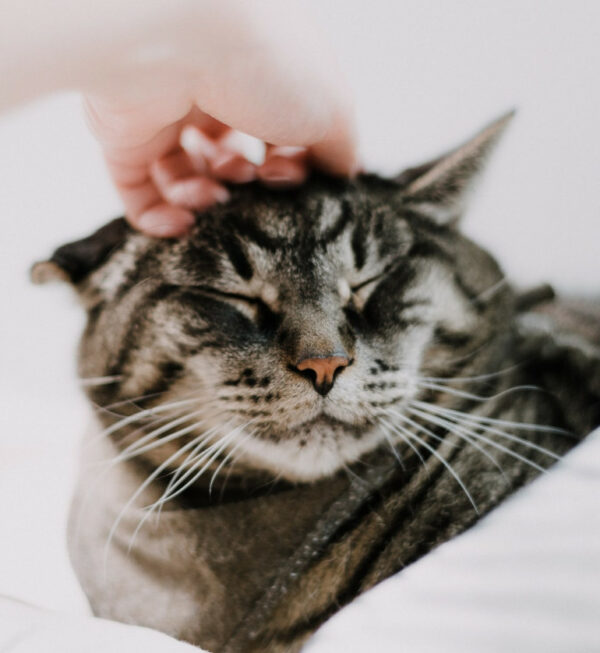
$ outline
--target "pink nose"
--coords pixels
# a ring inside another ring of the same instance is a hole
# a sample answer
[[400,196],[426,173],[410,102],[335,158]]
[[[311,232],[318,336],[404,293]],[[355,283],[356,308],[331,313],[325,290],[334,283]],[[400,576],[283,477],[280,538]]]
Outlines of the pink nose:
[[330,391],[333,386],[336,377],[343,369],[349,365],[350,359],[344,355],[334,355],[336,356],[305,358],[296,364],[296,369],[305,375],[310,377],[317,392],[324,396]]

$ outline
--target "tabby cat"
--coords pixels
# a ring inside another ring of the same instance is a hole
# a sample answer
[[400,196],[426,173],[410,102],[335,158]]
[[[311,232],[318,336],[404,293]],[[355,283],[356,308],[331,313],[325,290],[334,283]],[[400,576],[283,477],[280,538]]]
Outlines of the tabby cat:
[[517,295],[492,257],[456,229],[468,189],[511,116],[505,116],[450,153],[390,180],[367,174],[350,181],[314,176],[300,189],[282,192],[250,184],[233,188],[231,202],[200,214],[188,238],[157,241],[132,230],[119,218],[85,239],[62,247],[32,270],[35,281],[63,278],[73,285],[89,316],[79,351],[79,373],[95,412],[96,426],[83,453],[87,460],[72,512],[69,544],[73,562],[96,615],[157,628],[215,653],[298,651],[310,634],[344,604],[467,528],[516,489],[545,470],[600,422],[600,330],[594,310],[550,301],[549,293]]

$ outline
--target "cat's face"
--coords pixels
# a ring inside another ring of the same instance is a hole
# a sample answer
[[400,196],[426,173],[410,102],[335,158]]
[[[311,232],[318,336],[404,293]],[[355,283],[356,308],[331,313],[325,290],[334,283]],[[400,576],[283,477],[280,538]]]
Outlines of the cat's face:
[[283,193],[252,186],[237,188],[230,203],[201,215],[190,237],[176,241],[156,241],[130,231],[120,222],[94,240],[102,254],[89,271],[74,273],[67,248],[55,260],[70,275],[89,310],[89,323],[81,343],[80,366],[82,378],[115,377],[110,384],[88,388],[92,399],[101,405],[152,395],[159,404],[182,401],[193,418],[184,442],[206,432],[208,441],[244,464],[293,480],[309,480],[328,475],[384,442],[387,436],[380,423],[424,392],[423,378],[454,373],[461,362],[500,335],[510,316],[510,299],[495,261],[450,226],[457,210],[457,198],[496,131],[456,166],[454,179],[444,170],[432,175],[447,159],[408,173],[396,183],[366,176],[349,183],[315,178],[298,191]]

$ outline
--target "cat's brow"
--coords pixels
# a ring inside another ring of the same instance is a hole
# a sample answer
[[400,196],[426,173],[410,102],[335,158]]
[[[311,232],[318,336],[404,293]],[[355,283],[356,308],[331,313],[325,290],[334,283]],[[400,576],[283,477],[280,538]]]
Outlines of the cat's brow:
[[353,253],[355,266],[356,270],[361,270],[365,265],[367,257],[367,231],[363,222],[357,222],[354,228],[351,240],[351,245]]
[[245,280],[250,280],[253,276],[254,272],[251,264],[245,252],[242,244],[236,234],[224,234],[221,239],[222,246],[232,265],[241,278]]
[[245,219],[236,215],[231,215],[229,219],[234,232],[238,234],[241,238],[253,243],[268,252],[275,252],[286,245],[286,240],[268,234],[259,227],[254,220]]
[[319,238],[319,245],[326,245],[338,239],[343,233],[353,217],[351,207],[349,201],[337,201],[327,197],[321,204],[319,211],[319,223],[322,228]]

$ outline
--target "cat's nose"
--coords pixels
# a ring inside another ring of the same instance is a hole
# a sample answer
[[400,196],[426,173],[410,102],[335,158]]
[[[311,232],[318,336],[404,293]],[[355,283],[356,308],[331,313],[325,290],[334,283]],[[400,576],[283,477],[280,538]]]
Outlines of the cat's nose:
[[332,388],[338,374],[351,363],[348,355],[339,355],[307,357],[296,363],[296,370],[311,380],[316,391],[324,397]]

